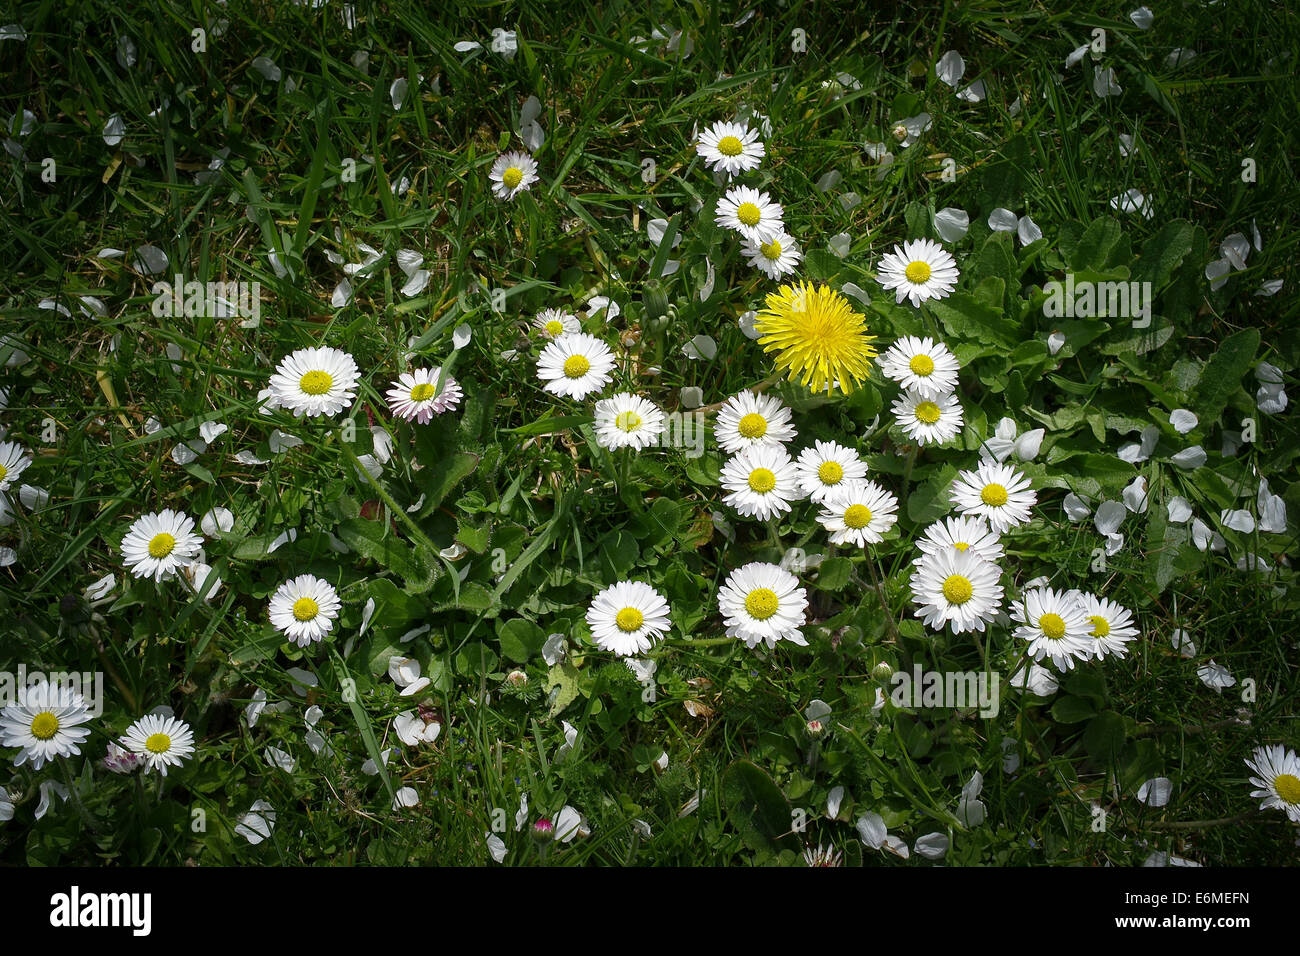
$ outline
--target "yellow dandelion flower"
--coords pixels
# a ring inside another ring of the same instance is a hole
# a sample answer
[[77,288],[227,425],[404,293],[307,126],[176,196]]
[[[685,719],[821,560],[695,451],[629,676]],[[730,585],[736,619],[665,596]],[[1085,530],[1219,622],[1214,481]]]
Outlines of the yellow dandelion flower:
[[835,387],[848,394],[870,376],[871,359],[878,353],[870,344],[877,337],[867,334],[865,317],[855,311],[845,297],[828,286],[815,287],[806,281],[794,285],[784,285],[766,297],[766,307],[757,317],[755,327],[765,351],[777,351],[776,366],[815,392],[829,392]]

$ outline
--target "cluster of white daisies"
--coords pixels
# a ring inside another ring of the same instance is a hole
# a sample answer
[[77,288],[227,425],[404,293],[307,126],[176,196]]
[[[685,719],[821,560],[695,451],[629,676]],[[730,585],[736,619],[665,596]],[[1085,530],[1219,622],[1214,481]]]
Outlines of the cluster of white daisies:
[[[326,346],[297,350],[282,360],[260,398],[266,408],[284,408],[298,417],[333,416],[353,406],[360,375],[354,358],[346,352]],[[167,509],[144,515],[134,521],[119,546],[127,567],[134,576],[162,582],[184,572],[194,587],[201,590],[210,570],[202,560],[203,535],[196,531],[194,519],[180,510]],[[322,639],[331,629],[342,605],[331,583],[305,573],[282,583],[270,600],[269,617],[273,626],[302,648]],[[420,425],[458,406],[464,393],[458,383],[441,369],[420,368],[400,375],[386,393],[392,414]],[[204,530],[228,530],[229,520],[223,522],[220,515],[205,519]]]
[[[982,449],[985,459],[977,467],[957,474],[949,498],[960,514],[931,524],[921,535],[910,584],[917,615],[932,630],[983,631],[988,624],[1017,622],[1014,636],[1027,642],[1026,653],[1036,662],[1048,659],[1061,670],[1072,669],[1075,661],[1125,654],[1127,644],[1139,635],[1129,611],[1110,600],[1075,590],[1062,591],[1034,582],[1010,609],[1010,618],[1003,611],[1001,535],[1029,521],[1037,498],[1026,475]],[[789,409],[774,397],[745,391],[723,403],[713,428],[717,442],[731,456],[721,467],[723,502],[747,519],[770,520],[790,511],[794,502],[807,498],[820,508],[817,517],[833,545],[863,548],[880,543],[897,521],[898,498],[867,476],[867,465],[855,450],[835,442],[817,440],[793,458],[785,446],[797,437]],[[920,445],[950,441],[961,430],[962,412],[956,393],[958,363],[947,347],[930,339],[904,337],[882,356],[880,367],[904,392],[893,407],[899,426]],[[756,562],[732,571],[717,597],[728,633],[752,648],[762,641],[772,648],[781,640],[806,645],[802,631],[808,599],[796,576],[779,565]],[[669,607],[663,596],[645,583],[624,580],[599,593],[588,609],[587,620],[597,645],[623,657],[645,653],[669,630]]]
[[[742,252],[749,264],[775,281],[794,272],[804,254],[784,225],[784,208],[767,193],[747,186],[740,185],[729,188],[718,201],[715,210],[715,223],[737,233],[743,241]],[[878,268],[878,280],[884,289],[895,291],[898,303],[908,297],[914,306],[930,298],[943,298],[955,289],[958,273],[954,258],[939,245],[927,239],[906,242],[882,258]],[[720,122],[700,133],[696,151],[711,170],[731,177],[758,169],[767,151],[758,132],[745,123]]]
[[[537,374],[546,392],[580,401],[604,389],[611,381],[616,362],[614,354],[607,344],[596,336],[583,332],[576,316],[559,309],[545,309],[536,316],[534,325],[542,335],[550,340],[540,353],[537,364]],[[594,427],[597,444],[608,449],[628,448],[639,450],[655,443],[666,427],[663,410],[643,397],[622,391],[609,398],[597,400],[594,410]]]
[[[715,223],[736,232],[742,239],[742,253],[749,264],[774,280],[794,273],[803,255],[798,243],[785,227],[783,207],[768,194],[748,186],[738,185],[727,190],[715,206]],[[696,149],[707,167],[730,178],[758,169],[767,151],[757,131],[743,123],[719,122],[700,133]]]
[[[13,760],[16,767],[29,762],[36,771],[56,757],[68,757],[81,754],[80,746],[91,733],[85,725],[92,716],[84,698],[68,686],[40,680],[18,689],[18,699],[0,711],[0,745],[20,748]],[[117,744],[110,744],[106,767],[117,772],[128,772],[143,767],[146,773],[155,770],[165,777],[170,766],[178,766],[194,752],[194,738],[190,726],[167,713],[151,713],[131,723]]]

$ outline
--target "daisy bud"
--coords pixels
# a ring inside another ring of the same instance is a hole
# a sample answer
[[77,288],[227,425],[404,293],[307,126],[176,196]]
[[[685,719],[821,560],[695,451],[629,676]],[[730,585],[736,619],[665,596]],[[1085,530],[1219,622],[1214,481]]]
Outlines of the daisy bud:
[[886,662],[879,662],[873,669],[871,673],[873,678],[880,683],[888,682],[894,673],[892,666]]
[[551,821],[546,818],[540,818],[534,825],[532,829],[533,838],[539,842],[550,842],[554,837],[554,827]]
[[805,724],[809,735],[815,739],[823,735],[825,728],[823,723],[819,720],[810,720]]
[[516,669],[510,672],[506,677],[506,683],[513,687],[522,687],[526,685],[528,681],[528,677],[525,672]]

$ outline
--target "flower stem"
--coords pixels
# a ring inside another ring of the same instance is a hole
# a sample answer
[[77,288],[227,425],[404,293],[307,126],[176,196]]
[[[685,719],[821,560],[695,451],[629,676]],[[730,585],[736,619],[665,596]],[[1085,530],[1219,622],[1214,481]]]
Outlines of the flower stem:
[[417,541],[436,554],[439,550],[407,513],[369,472],[362,465],[357,456],[343,439],[339,433],[339,445],[358,472],[364,475],[369,483],[389,510],[408,530]]
[[873,583],[879,597],[886,622],[894,642],[899,644],[900,636],[882,586],[881,577],[876,567],[876,557],[868,550],[865,563],[868,567]]

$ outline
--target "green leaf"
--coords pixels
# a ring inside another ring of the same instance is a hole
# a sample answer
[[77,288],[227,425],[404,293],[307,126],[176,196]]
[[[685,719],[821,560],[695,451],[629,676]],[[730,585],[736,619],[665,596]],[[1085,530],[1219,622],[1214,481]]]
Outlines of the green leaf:
[[776,853],[787,849],[797,853],[800,848],[799,843],[792,833],[792,815],[790,803],[769,775],[749,760],[738,759],[727,768],[722,781],[722,795],[730,823],[738,829],[745,844],[753,851]]
[[551,702],[547,717],[552,719],[558,715],[579,696],[580,690],[579,679],[581,674],[574,665],[567,660],[551,667],[548,673],[545,690]]
[[1158,292],[1168,283],[1174,272],[1192,250],[1195,232],[1192,224],[1184,220],[1174,220],[1166,224],[1143,244],[1140,258],[1134,266],[1132,276],[1135,281],[1151,282],[1153,291]]
[[836,591],[848,584],[852,573],[852,563],[846,557],[834,556],[825,559],[819,567],[816,581],[818,588],[828,591]]
[[1068,259],[1072,271],[1077,272],[1087,269],[1104,270],[1108,264],[1122,237],[1122,228],[1116,219],[1107,216],[1096,220],[1088,226]]
[[440,575],[440,569],[436,561],[422,550],[413,548],[394,534],[388,532],[386,523],[357,518],[340,522],[337,528],[337,536],[362,557],[372,560],[399,575],[403,580],[408,593],[417,594],[426,592]]
[[421,518],[426,517],[439,507],[452,488],[476,469],[480,459],[478,455],[459,451],[444,462],[439,462],[435,468],[426,468],[423,474],[430,474],[429,483],[422,488],[425,500],[419,514]]
[[1117,763],[1124,746],[1126,738],[1125,724],[1123,719],[1119,714],[1112,711],[1104,711],[1092,719],[1084,730],[1083,739],[1085,750],[1100,763],[1108,767]]
[[[441,600],[427,607],[430,613],[456,609],[482,612],[487,610],[493,606],[494,602],[492,594],[483,585],[472,582],[466,582],[461,585],[458,596],[448,595]],[[445,599],[450,596],[450,600]]]
[[550,415],[549,412],[537,420],[512,429],[506,430],[510,435],[525,436],[557,434],[592,422],[594,417],[590,414],[577,414],[562,416]]
[[498,624],[497,632],[503,656],[517,663],[524,664],[540,650],[546,639],[546,635],[538,625],[531,621],[519,617]]
[[927,524],[943,516],[950,509],[949,492],[957,471],[956,467],[946,463],[935,475],[915,488],[907,497],[907,513],[909,520],[918,525]]
[[1251,367],[1260,343],[1259,329],[1248,327],[1222,340],[1217,351],[1207,362],[1201,376],[1199,388],[1193,397],[1196,411],[1202,424],[1208,426],[1217,422],[1229,400],[1242,387],[1242,380]]
[[1091,700],[1085,698],[1066,695],[1059,698],[1052,706],[1050,710],[1052,717],[1060,723],[1076,723],[1087,720],[1096,714],[1096,710]]
[[650,267],[649,279],[660,280],[673,247],[673,243],[680,227],[682,213],[675,213],[668,222],[663,236],[658,246]]
[[490,528],[486,522],[480,527],[476,527],[461,520],[458,524],[458,529],[455,540],[471,551],[477,554],[483,554],[487,549],[490,539]]
[[347,666],[336,650],[330,649],[335,671],[341,687],[354,689],[351,693],[344,692],[343,696],[348,705],[369,757],[375,766],[391,801],[395,796],[394,788],[388,774],[368,715],[358,700],[358,695],[355,691],[355,683],[350,676]]
[[284,640],[280,632],[273,630],[268,630],[230,653],[230,663],[237,665],[270,658],[274,656]]
[[1189,526],[1167,522],[1167,508],[1162,505],[1156,506],[1153,500],[1149,513],[1146,539],[1147,567],[1151,568],[1151,557],[1155,559],[1152,571],[1157,596],[1163,592],[1173,580],[1192,568],[1178,560],[1183,551],[1190,548],[1191,540]]
[[929,307],[951,335],[962,340],[1010,348],[1015,344],[1016,338],[1013,334],[1016,330],[1015,324],[1005,321],[1002,311],[966,293],[956,293],[943,300],[930,302]]
[[624,578],[636,564],[640,551],[636,537],[626,530],[618,529],[604,536],[598,544],[598,549],[601,566],[606,578],[612,583]]
[[919,201],[914,201],[907,204],[904,210],[904,218],[908,238],[913,240],[930,237],[930,218],[927,206]]

